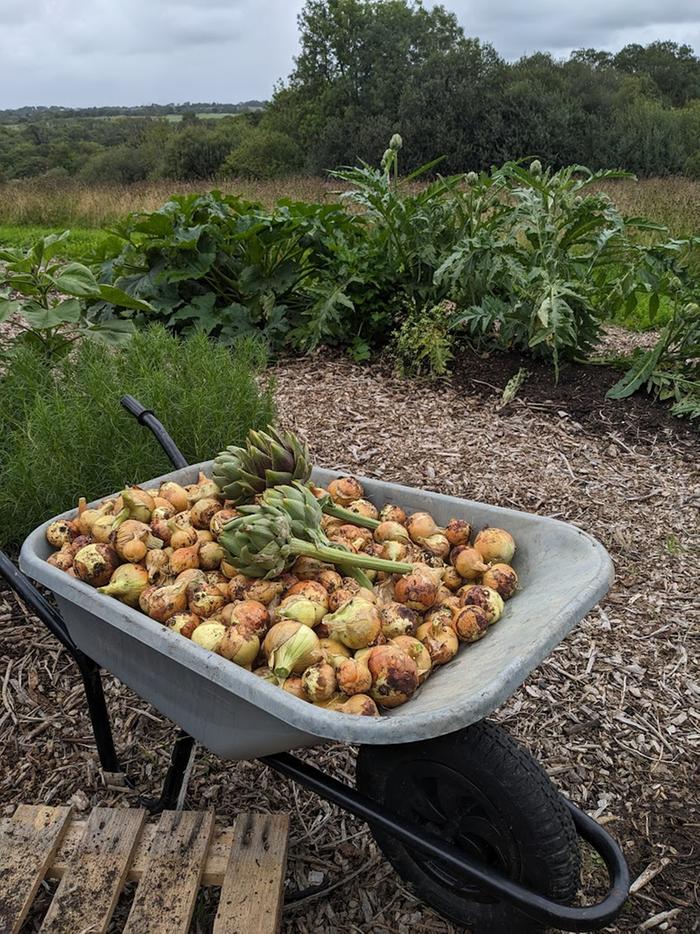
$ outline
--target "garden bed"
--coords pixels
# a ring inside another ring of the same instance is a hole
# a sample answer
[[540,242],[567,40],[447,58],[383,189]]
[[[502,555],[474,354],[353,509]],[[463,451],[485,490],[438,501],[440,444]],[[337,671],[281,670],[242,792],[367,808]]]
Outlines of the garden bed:
[[[530,397],[539,383],[527,381],[514,403],[495,414],[500,392],[456,377],[431,384],[400,379],[377,367],[316,358],[281,363],[275,369],[281,421],[305,435],[319,464],[566,519],[584,528],[604,542],[616,564],[617,581],[601,608],[592,612],[496,715],[510,731],[536,753],[562,791],[604,823],[625,848],[633,876],[663,867],[632,899],[613,932],[629,932],[659,913],[669,912],[667,932],[695,931],[698,914],[694,849],[699,817],[694,785],[694,761],[700,747],[700,701],[692,670],[694,601],[700,587],[696,509],[700,498],[697,440],[675,419],[672,429],[626,431],[609,413],[631,409],[631,401],[603,403],[604,419],[575,408],[582,391],[569,391],[567,406],[543,383],[542,398]],[[455,929],[413,899],[378,852],[366,827],[254,763],[229,764],[200,752],[190,784],[189,807],[213,806],[224,820],[243,810],[289,810],[292,814],[289,897],[295,890],[300,898],[284,910],[285,932],[451,932]],[[77,672],[51,637],[5,592],[0,599],[0,808],[18,802],[71,803],[86,814],[91,806],[134,803],[125,791],[101,787]],[[167,763],[172,726],[127,689],[107,677],[108,702],[115,715],[115,737],[121,757],[142,791],[155,793]],[[306,754],[343,778],[352,777],[355,756],[348,747],[337,745]],[[482,379],[502,389],[509,374],[500,365]],[[210,907],[205,899],[195,915],[203,932]],[[602,878],[599,867],[586,858],[586,878]]]

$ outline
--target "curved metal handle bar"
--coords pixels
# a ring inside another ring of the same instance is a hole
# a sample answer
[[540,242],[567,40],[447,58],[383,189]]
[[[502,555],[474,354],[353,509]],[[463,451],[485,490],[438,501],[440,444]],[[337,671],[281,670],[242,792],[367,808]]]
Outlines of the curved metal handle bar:
[[579,832],[594,847],[604,860],[611,883],[608,895],[598,904],[579,908],[560,904],[538,894],[514,882],[501,873],[465,856],[459,849],[426,832],[422,828],[387,811],[369,798],[287,753],[281,753],[259,759],[275,770],[309,788],[319,795],[369,823],[378,826],[404,843],[450,865],[484,890],[514,905],[534,919],[568,931],[587,931],[600,929],[610,923],[620,911],[628,895],[629,873],[622,851],[612,837],[592,819],[567,802]]
[[147,409],[136,399],[130,395],[124,395],[120,400],[121,405],[136,418],[139,423],[146,426],[154,435],[173,465],[179,469],[189,466],[188,462],[183,455],[165,428],[152,411]]

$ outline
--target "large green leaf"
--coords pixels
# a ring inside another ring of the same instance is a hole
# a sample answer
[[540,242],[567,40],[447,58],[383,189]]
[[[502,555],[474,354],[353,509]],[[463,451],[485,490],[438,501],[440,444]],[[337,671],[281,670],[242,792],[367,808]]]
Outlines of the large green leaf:
[[65,300],[50,308],[46,308],[35,302],[25,304],[21,310],[23,316],[33,329],[49,329],[65,324],[77,323],[80,319],[82,310],[80,302],[75,298]]
[[99,283],[99,297],[110,304],[132,310],[139,310],[149,312],[154,312],[155,310],[152,305],[147,302],[130,295],[121,289],[112,285]]
[[9,317],[17,312],[21,309],[21,302],[17,300],[10,300],[2,299],[0,302],[0,323],[6,321]]
[[70,263],[60,269],[59,275],[54,277],[54,284],[58,290],[72,296],[81,297],[99,297],[100,293],[99,285],[91,271],[81,263]]

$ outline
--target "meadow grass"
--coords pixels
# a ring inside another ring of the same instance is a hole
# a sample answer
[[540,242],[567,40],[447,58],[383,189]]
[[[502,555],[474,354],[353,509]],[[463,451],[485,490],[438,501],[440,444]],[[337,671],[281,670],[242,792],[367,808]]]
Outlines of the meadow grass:
[[[66,258],[74,258],[78,256],[83,256],[95,250],[108,235],[105,231],[98,228],[72,227],[69,231],[69,235],[61,244],[57,254]],[[17,248],[27,248],[38,239],[54,233],[62,233],[65,228],[61,227],[10,225],[0,225],[0,247]]]

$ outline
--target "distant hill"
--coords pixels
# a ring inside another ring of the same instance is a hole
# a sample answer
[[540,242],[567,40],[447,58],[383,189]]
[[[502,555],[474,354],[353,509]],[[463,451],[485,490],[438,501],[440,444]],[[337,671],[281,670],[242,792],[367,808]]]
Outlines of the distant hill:
[[21,108],[0,110],[0,125],[13,125],[61,119],[130,117],[181,117],[186,114],[194,114],[200,117],[212,117],[260,111],[266,107],[266,101],[250,100],[237,103],[195,102],[156,104],[149,104],[134,106],[101,106],[81,108],[74,108],[58,106],[26,106]]

